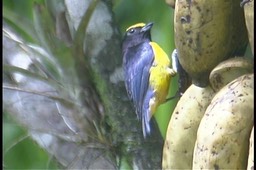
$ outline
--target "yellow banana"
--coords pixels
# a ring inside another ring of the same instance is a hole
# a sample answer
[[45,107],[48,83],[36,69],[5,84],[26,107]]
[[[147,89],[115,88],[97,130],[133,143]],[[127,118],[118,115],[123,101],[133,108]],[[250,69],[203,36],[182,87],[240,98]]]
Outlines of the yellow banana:
[[175,41],[181,65],[192,78],[192,82],[197,86],[204,87],[209,83],[208,77],[211,70],[220,62],[234,55],[243,55],[248,42],[248,40],[243,10],[240,6],[240,0],[216,0],[212,1],[206,0],[176,0],[174,21]]
[[167,129],[167,134],[163,150],[162,169],[192,169],[192,163],[193,151],[196,139],[196,135],[199,124],[204,113],[211,100],[214,95],[214,92],[210,86],[203,88],[196,86],[192,84],[185,92],[180,99],[173,113]]
[[207,109],[200,123],[197,134],[197,140],[195,144],[193,159],[193,169],[246,169],[249,146],[249,139],[251,130],[253,126],[254,106],[253,108],[254,74],[246,74],[234,80],[221,89],[214,97]]

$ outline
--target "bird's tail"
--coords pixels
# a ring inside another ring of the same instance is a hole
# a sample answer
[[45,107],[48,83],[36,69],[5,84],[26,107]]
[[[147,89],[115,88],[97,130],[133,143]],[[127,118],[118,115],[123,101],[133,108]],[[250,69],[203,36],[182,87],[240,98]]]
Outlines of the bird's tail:
[[146,95],[144,99],[142,110],[142,125],[143,135],[145,139],[146,137],[146,136],[150,134],[151,130],[150,125],[150,121],[152,113],[151,114],[150,102],[153,97],[154,97],[154,93],[153,90],[148,90]]
[[147,113],[145,114],[145,116],[142,117],[142,125],[143,135],[145,139],[146,137],[146,136],[150,134],[150,129],[151,131],[150,126],[150,120],[147,119],[149,119],[146,115],[147,115],[149,114]]

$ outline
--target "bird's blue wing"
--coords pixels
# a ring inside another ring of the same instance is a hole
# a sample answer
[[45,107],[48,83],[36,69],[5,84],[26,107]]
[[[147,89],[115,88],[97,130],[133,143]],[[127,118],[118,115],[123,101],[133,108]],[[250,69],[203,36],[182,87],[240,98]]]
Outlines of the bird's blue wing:
[[142,116],[142,127],[144,138],[145,138],[147,134],[150,134],[150,120],[151,116],[149,115],[151,115],[150,111],[151,113],[150,106],[150,101],[154,96],[154,91],[153,89],[149,87],[146,92],[144,99],[144,101],[142,111],[143,115]]
[[154,58],[153,51],[149,43],[144,43],[140,45],[132,48],[134,48],[132,51],[131,49],[126,53],[124,57],[130,57],[129,59],[125,59],[124,61],[125,67],[125,83],[128,94],[134,105],[135,106],[137,115],[140,120],[142,119],[142,110],[144,102],[144,99],[148,89],[149,85],[149,78],[150,74],[149,71],[152,65]]

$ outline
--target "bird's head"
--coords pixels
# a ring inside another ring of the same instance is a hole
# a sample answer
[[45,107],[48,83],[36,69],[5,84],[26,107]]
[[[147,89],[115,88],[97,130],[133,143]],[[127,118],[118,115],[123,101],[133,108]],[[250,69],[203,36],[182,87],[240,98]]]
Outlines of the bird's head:
[[126,31],[123,41],[123,45],[122,46],[126,48],[132,47],[144,42],[151,41],[151,36],[150,31],[153,25],[153,23],[151,22],[147,24],[143,23],[138,23],[127,28]]

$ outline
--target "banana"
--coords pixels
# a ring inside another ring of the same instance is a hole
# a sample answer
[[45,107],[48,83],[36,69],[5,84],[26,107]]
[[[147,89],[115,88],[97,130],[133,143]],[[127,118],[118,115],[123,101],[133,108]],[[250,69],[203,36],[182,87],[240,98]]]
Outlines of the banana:
[[236,58],[231,58],[220,63],[211,71],[209,78],[210,83],[212,87],[216,92],[218,91],[227,84],[236,78],[244,74],[251,73],[253,73],[254,65],[253,67],[253,62],[251,58],[239,57],[234,57]]
[[198,86],[203,87],[207,86],[209,82],[208,76],[209,76],[211,70],[220,62],[234,55],[243,55],[247,45],[248,40],[243,10],[240,6],[240,0],[216,0],[212,1],[206,0],[176,0],[174,19],[175,43],[178,53],[181,65],[192,78],[192,83]]
[[254,0],[245,0],[243,1],[247,1],[244,5],[244,10],[246,25],[248,33],[248,34],[250,45],[252,51],[253,57],[254,55]]
[[201,119],[214,94],[213,89],[209,86],[203,88],[196,86],[192,84],[185,92],[180,99],[173,113],[170,121],[168,126],[166,138],[163,150],[162,169],[192,169],[192,160],[194,145],[195,145],[197,129],[199,125]]
[[248,156],[250,132],[253,126],[254,109],[253,104],[254,78],[254,74],[247,74],[242,76],[241,76],[229,83],[216,94],[207,109],[200,123],[197,134],[197,139],[195,145],[193,157],[193,169],[246,169]]
[[254,168],[254,126],[251,132],[250,141],[249,155],[248,160],[247,170],[253,170]]

